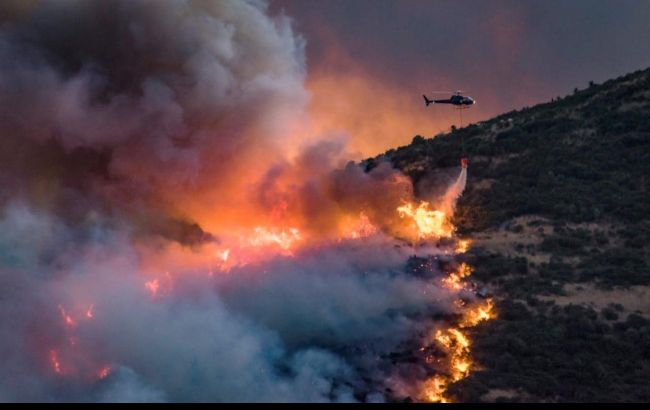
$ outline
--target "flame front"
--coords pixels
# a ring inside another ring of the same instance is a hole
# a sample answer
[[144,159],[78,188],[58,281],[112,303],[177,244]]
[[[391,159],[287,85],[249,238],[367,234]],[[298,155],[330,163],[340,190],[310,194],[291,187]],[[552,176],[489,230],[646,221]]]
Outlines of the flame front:
[[56,350],[50,350],[49,357],[50,361],[53,371],[57,374],[63,374],[62,370],[60,360],[59,362],[58,354]]
[[[445,375],[436,375],[422,383],[420,394],[422,400],[429,402],[447,403],[452,401],[446,393],[450,383],[455,383],[469,376],[475,366],[471,354],[471,342],[466,330],[477,325],[482,322],[493,319],[496,315],[493,309],[493,301],[488,299],[470,304],[459,298],[455,304],[463,313],[457,325],[437,330],[432,338],[432,343],[442,349],[447,357],[448,368]],[[461,263],[456,271],[450,273],[447,277],[443,278],[442,283],[451,290],[460,291],[466,289],[467,285],[466,281],[472,272],[472,268],[466,263]],[[420,350],[425,350],[432,345],[427,345]],[[468,251],[464,248],[463,252]]]
[[447,287],[453,290],[459,290],[464,288],[465,284],[463,280],[471,275],[472,271],[471,267],[466,263],[461,263],[457,271],[451,273],[446,277],[442,279],[442,283]]
[[484,321],[494,319],[496,315],[493,310],[493,303],[492,299],[486,299],[484,303],[476,305],[472,308],[468,309],[463,316],[461,322],[461,326],[466,328],[475,326]]
[[72,377],[88,381],[105,379],[112,371],[111,366],[97,361],[94,354],[94,350],[88,346],[86,341],[79,336],[80,331],[95,319],[95,306],[91,303],[84,308],[82,304],[78,304],[68,311],[63,305],[59,305],[58,309],[61,316],[65,336],[55,348],[50,348],[48,352],[49,365],[53,373],[60,377]]

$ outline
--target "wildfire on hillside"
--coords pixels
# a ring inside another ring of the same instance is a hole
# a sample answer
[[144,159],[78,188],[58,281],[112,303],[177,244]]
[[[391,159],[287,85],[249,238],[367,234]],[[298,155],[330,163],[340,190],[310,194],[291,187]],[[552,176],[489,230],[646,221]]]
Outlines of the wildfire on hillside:
[[[7,114],[0,121],[3,144],[0,157],[0,307],[8,313],[0,317],[0,349],[7,357],[0,371],[0,397],[7,401],[389,401],[402,399],[402,386],[432,385],[431,394],[407,392],[413,398],[446,397],[446,387],[474,370],[468,328],[493,316],[492,305],[478,299],[469,283],[471,266],[458,263],[471,242],[457,238],[453,220],[456,202],[465,188],[467,168],[462,166],[456,180],[449,180],[450,169],[440,171],[436,189],[424,190],[386,158],[359,162],[346,144],[347,137],[309,116],[304,44],[286,16],[270,16],[264,2],[197,2],[114,0],[110,8],[103,2],[70,1],[0,2],[0,105]],[[430,335],[427,347],[444,353],[444,357],[412,360],[424,334]],[[414,256],[427,258],[413,271],[407,269]],[[402,372],[402,366],[417,366],[417,373]],[[407,345],[406,360],[395,354]]]

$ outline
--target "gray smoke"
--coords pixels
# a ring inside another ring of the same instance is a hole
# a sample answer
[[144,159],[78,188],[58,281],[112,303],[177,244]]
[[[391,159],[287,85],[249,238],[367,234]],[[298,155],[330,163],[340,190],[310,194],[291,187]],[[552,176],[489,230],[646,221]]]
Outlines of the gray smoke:
[[[269,16],[265,1],[112,0],[108,1],[4,1],[0,5],[0,238],[0,348],[0,401],[384,401],[386,381],[394,374],[388,354],[429,329],[433,313],[453,310],[451,296],[426,280],[403,273],[410,252],[382,233],[363,242],[333,242],[209,276],[209,266],[185,265],[182,258],[204,257],[219,240],[194,220],[247,201],[273,205],[276,179],[298,169],[303,178],[288,186],[314,232],[329,225],[338,214],[365,212],[388,233],[392,228],[387,218],[398,202],[413,195],[409,181],[385,164],[368,174],[353,164],[332,173],[332,160],[315,161],[341,151],[329,144],[316,144],[292,162],[282,152],[292,139],[291,128],[304,120],[304,41],[292,31],[288,17]],[[145,283],[157,277],[158,294],[152,296]],[[160,267],[168,259],[177,263]]]
[[[214,201],[233,191],[233,183],[256,171],[261,158],[279,157],[290,136],[288,128],[300,120],[308,96],[303,87],[304,68],[303,41],[293,33],[286,17],[269,18],[264,1],[175,1],[167,0],[55,1],[45,0],[30,2],[3,2],[0,6],[0,128],[5,148],[0,156],[3,171],[0,201],[20,193],[56,209],[66,215],[72,205],[76,207],[72,220],[103,205],[129,213],[128,204],[161,208],[167,213],[185,208],[181,199],[193,195]],[[83,202],[74,196],[77,189],[83,189]]]
[[[175,278],[171,291],[153,301],[143,285],[147,278],[142,270],[140,257],[124,233],[109,231],[88,232],[84,244],[72,245],[61,239],[71,235],[61,222],[19,206],[8,210],[2,221],[2,268],[0,272],[3,318],[0,322],[0,349],[8,354],[0,374],[0,398],[5,401],[41,400],[158,401],[349,401],[383,396],[385,386],[380,383],[391,375],[390,361],[382,357],[430,327],[429,316],[451,308],[453,298],[426,280],[403,274],[407,251],[380,237],[365,243],[342,243],[257,265],[245,266],[210,279],[205,272],[174,272]],[[64,376],[53,373],[47,353],[56,349]],[[65,327],[57,306],[63,306],[76,322],[73,327]],[[102,365],[109,365],[112,371],[104,380],[91,377]],[[83,313],[92,302],[94,318],[86,320]]]

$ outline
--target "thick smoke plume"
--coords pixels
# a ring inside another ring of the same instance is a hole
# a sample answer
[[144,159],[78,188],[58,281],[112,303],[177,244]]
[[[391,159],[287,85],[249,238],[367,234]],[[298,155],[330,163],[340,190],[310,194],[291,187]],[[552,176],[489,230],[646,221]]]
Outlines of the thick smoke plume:
[[[60,206],[61,213],[69,209],[70,202],[83,209],[74,209],[72,218],[78,219],[79,213],[103,204],[115,211],[115,202],[130,216],[145,204],[167,213],[201,209],[239,205],[244,199],[231,194],[242,191],[250,176],[260,172],[259,164],[278,157],[291,140],[291,130],[300,123],[307,95],[302,85],[304,72],[301,40],[293,34],[286,18],[270,19],[261,2],[163,1],[38,1],[30,3],[3,3],[0,39],[0,107],[2,111],[1,129],[6,148],[2,158],[11,194],[40,183],[39,193],[25,192]],[[82,204],[63,189],[83,185],[84,199],[95,203]]]
[[[389,353],[431,328],[433,313],[452,312],[454,295],[421,276],[404,274],[404,263],[413,250],[393,237],[407,238],[415,234],[395,212],[396,207],[415,200],[411,180],[384,163],[367,173],[357,164],[341,162],[346,153],[343,138],[310,136],[306,107],[304,44],[285,16],[270,16],[263,1],[178,1],[170,0],[44,1],[5,1],[0,4],[0,286],[0,347],[4,361],[0,373],[0,401],[380,401],[388,399],[386,380],[397,377]],[[464,186],[464,175],[445,204],[454,202]]]

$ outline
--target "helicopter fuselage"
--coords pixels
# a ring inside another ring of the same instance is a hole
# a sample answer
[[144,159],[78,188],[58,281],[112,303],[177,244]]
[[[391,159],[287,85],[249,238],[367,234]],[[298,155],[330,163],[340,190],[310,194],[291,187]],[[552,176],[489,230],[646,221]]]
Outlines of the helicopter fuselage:
[[464,96],[459,93],[453,95],[448,99],[438,99],[432,100],[428,99],[426,95],[423,95],[424,100],[427,107],[431,104],[450,104],[459,107],[469,108],[469,106],[473,105],[477,102],[474,99],[468,96]]
[[453,95],[451,98],[447,99],[438,100],[434,100],[433,99],[434,103],[441,104],[450,104],[460,106],[468,105],[467,106],[475,104],[475,100],[470,97],[459,95]]

